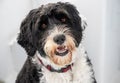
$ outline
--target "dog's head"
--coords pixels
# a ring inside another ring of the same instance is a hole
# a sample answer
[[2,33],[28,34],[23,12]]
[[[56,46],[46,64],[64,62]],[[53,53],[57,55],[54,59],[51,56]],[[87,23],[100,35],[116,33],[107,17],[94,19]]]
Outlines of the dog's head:
[[64,3],[58,2],[59,3],[55,3],[44,5],[43,4],[40,8],[31,10],[27,17],[23,20],[22,25],[21,23],[20,33],[18,37],[18,43],[25,49],[29,56],[34,56],[37,50],[41,56],[45,58],[49,58],[51,61],[57,65],[65,65],[70,63],[72,59],[73,53],[79,45],[81,41],[82,37],[82,31],[83,31],[85,27],[83,23],[82,22],[82,18],[78,15],[79,13],[74,6],[68,3]]

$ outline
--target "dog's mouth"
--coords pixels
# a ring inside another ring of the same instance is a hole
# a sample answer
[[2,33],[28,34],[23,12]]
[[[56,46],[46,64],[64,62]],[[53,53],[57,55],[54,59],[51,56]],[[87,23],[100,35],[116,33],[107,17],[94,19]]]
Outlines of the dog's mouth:
[[68,54],[69,52],[68,48],[66,47],[68,46],[58,46],[55,51],[55,54],[58,56],[64,56]]

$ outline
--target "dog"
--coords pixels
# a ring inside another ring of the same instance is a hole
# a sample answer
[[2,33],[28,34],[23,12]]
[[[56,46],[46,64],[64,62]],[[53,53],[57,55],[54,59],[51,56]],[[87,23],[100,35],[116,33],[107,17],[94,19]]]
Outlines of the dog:
[[35,9],[31,10],[24,20],[22,21],[20,29],[20,32],[17,39],[18,43],[19,44],[24,48],[28,56],[26,61],[23,67],[17,77],[16,82],[17,83],[96,83],[96,79],[95,78],[94,73],[90,59],[88,57],[83,45],[83,32],[87,25],[84,19],[79,13],[75,6],[67,2],[59,2],[55,3],[51,3],[47,4]]

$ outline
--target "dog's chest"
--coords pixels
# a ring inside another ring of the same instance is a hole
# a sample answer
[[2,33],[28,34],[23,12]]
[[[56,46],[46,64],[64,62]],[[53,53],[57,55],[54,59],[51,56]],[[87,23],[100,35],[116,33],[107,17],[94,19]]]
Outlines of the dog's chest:
[[40,83],[72,83],[72,74],[70,70],[68,72],[62,73],[51,72],[45,69],[44,68],[43,74],[44,74],[42,78],[40,78]]

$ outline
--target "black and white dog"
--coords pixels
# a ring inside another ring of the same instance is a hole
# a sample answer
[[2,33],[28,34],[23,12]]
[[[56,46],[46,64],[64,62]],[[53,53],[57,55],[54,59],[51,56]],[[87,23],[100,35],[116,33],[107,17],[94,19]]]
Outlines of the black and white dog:
[[39,8],[31,10],[29,14],[27,16],[23,21],[20,28],[20,32],[18,38],[18,42],[26,51],[28,55],[28,57],[24,65],[17,78],[16,83],[96,83],[95,77],[94,76],[94,72],[92,68],[92,65],[86,53],[82,44],[83,31],[86,26],[86,24],[81,16],[79,16],[79,13],[74,6],[69,3],[65,3],[60,2],[56,3],[52,3],[45,5],[43,5]]

